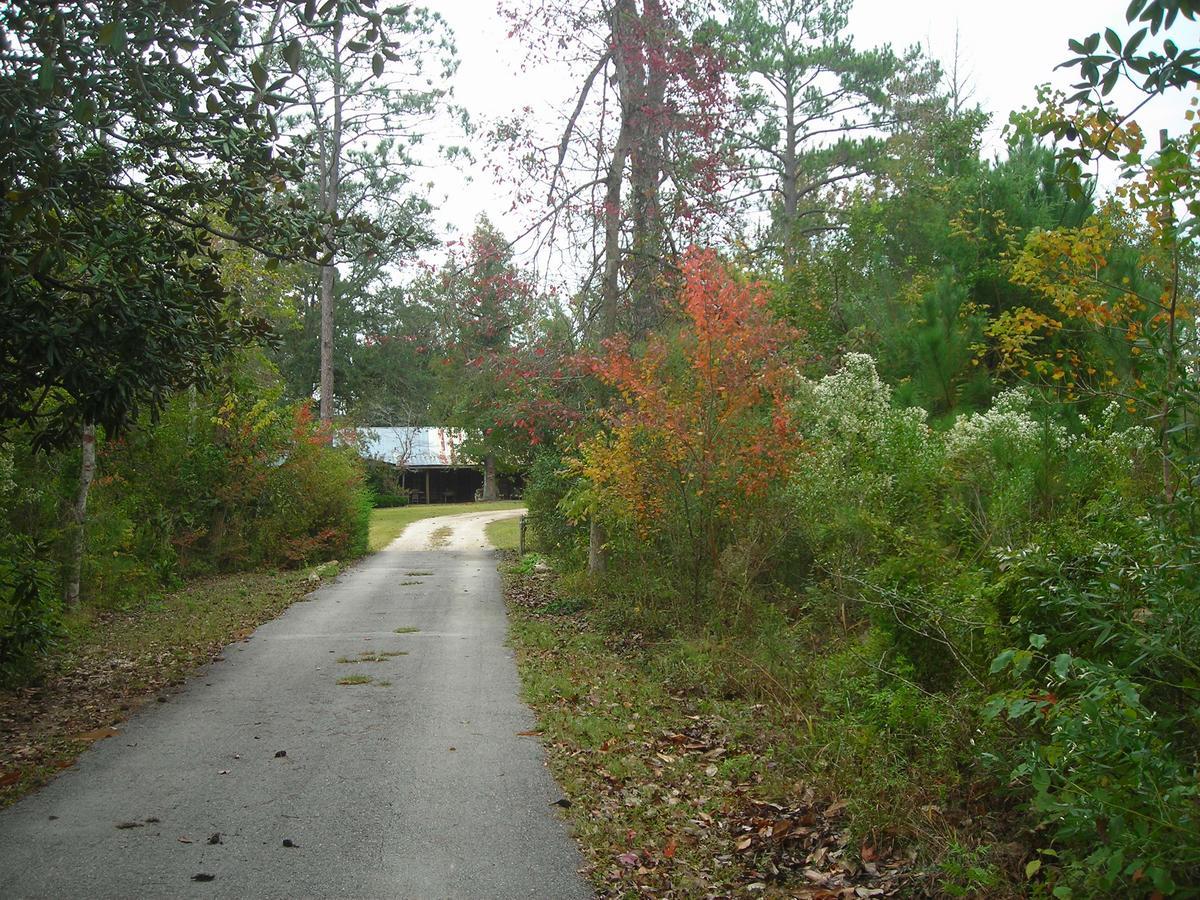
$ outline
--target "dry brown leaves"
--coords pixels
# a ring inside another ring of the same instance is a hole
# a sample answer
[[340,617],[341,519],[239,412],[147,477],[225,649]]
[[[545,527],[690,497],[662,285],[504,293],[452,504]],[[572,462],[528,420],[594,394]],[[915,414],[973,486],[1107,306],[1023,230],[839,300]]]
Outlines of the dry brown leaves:
[[29,789],[47,781],[57,770],[71,766],[78,754],[92,742],[118,733],[115,727],[151,694],[165,685],[153,676],[155,670],[151,662],[97,654],[64,661],[62,667],[46,674],[41,684],[0,692],[0,780],[0,805],[7,805]]
[[505,595],[508,603],[525,611],[531,615],[538,616],[546,606],[550,605],[557,599],[554,588],[556,580],[551,573],[535,573],[505,579]]
[[736,851],[753,859],[747,877],[754,878],[751,884],[765,890],[769,884],[788,886],[788,896],[829,900],[866,897],[924,897],[920,884],[921,879],[914,869],[914,857],[888,845],[876,845],[866,842],[857,847],[852,846],[848,835],[844,801],[819,801],[809,788],[795,801],[787,805],[750,799],[742,813],[733,823],[733,838]]
[[845,805],[790,782],[764,783],[761,773],[771,766],[746,766],[746,758],[762,759],[763,748],[782,735],[767,736],[776,725],[762,706],[741,706],[729,712],[738,722],[699,709],[694,698],[674,696],[645,682],[646,673],[635,664],[639,642],[605,639],[599,656],[594,641],[578,644],[578,631],[590,629],[586,616],[552,616],[556,603],[554,576],[533,574],[506,579],[507,598],[514,613],[550,624],[558,638],[552,646],[540,643],[519,648],[521,661],[557,686],[553,696],[537,704],[552,769],[566,790],[570,815],[599,896],[681,898],[755,897],[788,898],[915,897],[926,896],[911,857],[891,846],[852,843]]

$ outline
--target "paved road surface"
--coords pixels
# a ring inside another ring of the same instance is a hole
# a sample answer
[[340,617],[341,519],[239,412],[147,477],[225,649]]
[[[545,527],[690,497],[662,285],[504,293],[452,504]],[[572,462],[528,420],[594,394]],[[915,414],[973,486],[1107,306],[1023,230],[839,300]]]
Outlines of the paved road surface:
[[[518,681],[511,653],[504,646],[506,624],[493,555],[478,546],[476,521],[466,536],[448,543],[473,549],[411,550],[405,536],[262,627],[188,682],[169,702],[145,708],[117,736],[98,743],[50,786],[0,814],[0,897],[401,898],[583,898],[591,895],[576,871],[582,861],[551,803],[560,796],[545,767],[538,739],[518,734],[534,727],[533,715],[517,700]],[[391,684],[338,685],[336,680],[354,672]],[[338,663],[336,659],[398,650],[382,662]],[[448,516],[433,529],[454,523]]]

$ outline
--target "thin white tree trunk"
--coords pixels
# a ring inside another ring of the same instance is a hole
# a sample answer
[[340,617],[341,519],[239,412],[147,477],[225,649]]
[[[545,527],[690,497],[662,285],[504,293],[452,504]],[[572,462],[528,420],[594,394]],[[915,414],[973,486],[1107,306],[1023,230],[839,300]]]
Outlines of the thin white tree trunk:
[[[320,302],[321,312],[320,359],[320,419],[325,422],[332,421],[334,414],[334,368],[333,359],[335,286],[337,278],[334,221],[338,217],[340,201],[340,165],[343,148],[343,109],[345,98],[340,53],[340,22],[334,34],[332,69],[333,108],[332,125],[324,161],[325,211],[330,218],[327,234],[329,261],[321,268]],[[339,3],[338,16],[340,21],[342,7]]]
[[75,608],[79,603],[82,566],[85,541],[86,508],[91,485],[94,479],[96,466],[95,437],[95,426],[90,424],[82,428],[80,478],[75,502],[72,509],[73,539],[72,551],[68,569],[68,576],[64,592],[64,603],[68,609]]

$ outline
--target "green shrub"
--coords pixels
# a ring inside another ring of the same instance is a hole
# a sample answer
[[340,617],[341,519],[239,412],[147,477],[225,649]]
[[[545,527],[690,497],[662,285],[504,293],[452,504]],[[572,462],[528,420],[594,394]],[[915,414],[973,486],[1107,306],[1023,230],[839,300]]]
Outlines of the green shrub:
[[373,494],[373,508],[392,508],[403,507],[409,505],[410,499],[407,494]]
[[[1040,825],[1040,878],[1061,897],[1172,891],[1200,881],[1197,770],[1200,743],[1200,613],[1194,561],[1179,534],[1160,527],[1147,499],[1156,490],[1146,458],[1154,441],[1148,428],[1119,428],[1115,406],[1095,420],[1075,419],[1021,391],[1005,391],[983,412],[960,416],[943,434],[924,428],[919,412],[895,410],[868,357],[849,356],[843,370],[810,385],[798,398],[798,415],[813,445],[790,490],[813,569],[822,579],[809,612],[829,630],[809,670],[822,687],[816,739],[836,756],[835,780],[854,782],[860,817],[902,831],[904,814],[876,784],[909,794],[951,784],[975,766],[988,765]],[[987,863],[946,860],[946,888],[969,892],[995,876]],[[823,592],[834,600],[841,619],[819,611]],[[870,625],[854,642],[839,633]],[[987,690],[999,691],[983,709]]]
[[523,492],[523,499],[528,508],[528,520],[531,531],[535,534],[539,547],[545,551],[577,562],[581,561],[586,552],[587,526],[573,521],[562,508],[562,503],[576,482],[564,471],[562,458],[552,450],[544,450],[536,456],[530,468]]
[[0,682],[4,682],[25,671],[34,657],[51,645],[59,630],[60,606],[47,560],[47,548],[38,546],[30,537],[10,537],[0,540]]
[[60,606],[56,580],[60,567],[55,557],[55,544],[64,534],[57,520],[56,482],[44,456],[33,453],[28,444],[0,443],[0,682],[7,681],[26,671],[38,653],[50,646],[58,633]]
[[1080,896],[1136,890],[1139,881],[1167,895],[1180,886],[1200,883],[1200,787],[1197,783],[1200,743],[1200,623],[1196,572],[1186,557],[1174,555],[1166,535],[1148,523],[1105,517],[1057,530],[1044,549],[1036,546],[1004,556],[1015,633],[1024,639],[997,656],[991,670],[1008,685],[990,700],[986,713],[1014,724],[1023,736],[1018,749],[996,760],[1007,764],[1010,781],[1025,790],[1051,841],[1046,868],[1062,888],[1081,892]]

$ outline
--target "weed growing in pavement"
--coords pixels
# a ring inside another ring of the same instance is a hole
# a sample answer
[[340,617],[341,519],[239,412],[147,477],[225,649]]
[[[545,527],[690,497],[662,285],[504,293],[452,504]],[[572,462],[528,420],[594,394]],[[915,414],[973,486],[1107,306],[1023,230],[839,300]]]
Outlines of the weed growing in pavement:
[[407,651],[364,651],[357,658],[345,657],[340,657],[335,661],[340,664],[366,663],[369,662],[383,662],[395,657],[407,655]]

